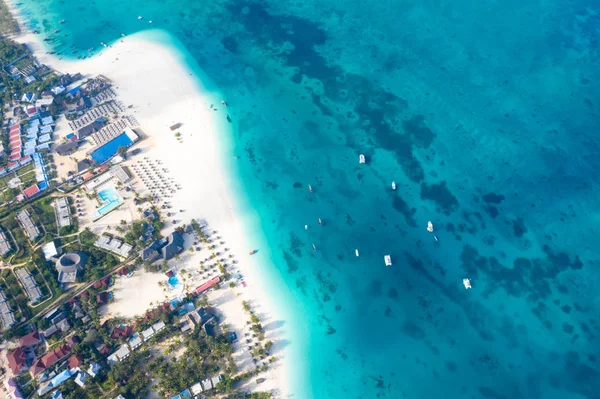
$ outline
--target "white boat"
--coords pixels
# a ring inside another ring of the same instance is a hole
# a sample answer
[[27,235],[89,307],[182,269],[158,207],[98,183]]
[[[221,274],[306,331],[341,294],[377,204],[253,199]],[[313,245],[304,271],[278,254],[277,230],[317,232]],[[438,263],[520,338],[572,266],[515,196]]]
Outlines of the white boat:
[[312,186],[309,184],[308,186],[309,192],[313,192]]
[[319,217],[318,221],[319,225],[322,225],[322,221]]
[[463,284],[465,287],[465,289],[469,289],[473,288],[471,286],[470,279],[465,278],[464,280],[463,278]]
[[359,257],[359,253],[358,249],[355,249],[356,258],[357,257]]
[[361,164],[365,164],[366,162],[364,154],[360,154],[359,157],[359,163]]
[[392,255],[386,255],[385,254],[384,259],[386,266],[390,266],[392,265],[391,256]]
[[434,228],[433,229],[433,225],[431,221],[428,221],[427,227],[427,231],[432,232],[433,232]]
[[437,243],[439,241],[437,237],[438,236],[434,236],[434,239]]
[[152,24],[152,20],[149,20],[149,23]]
[[317,251],[316,250],[316,247],[314,243],[312,244],[313,250]]
[[142,16],[138,16],[137,18],[138,20],[142,20],[144,18]]
[[305,227],[305,230],[308,230],[308,225],[303,226]]
[[396,185],[395,181],[392,181],[392,182],[391,186],[393,190],[396,190]]

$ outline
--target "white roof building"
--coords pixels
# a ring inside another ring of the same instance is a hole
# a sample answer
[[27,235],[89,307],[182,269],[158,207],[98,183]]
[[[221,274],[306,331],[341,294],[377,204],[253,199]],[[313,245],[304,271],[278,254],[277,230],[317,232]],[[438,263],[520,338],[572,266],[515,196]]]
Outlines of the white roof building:
[[132,351],[136,349],[140,346],[142,345],[142,340],[139,336],[138,334],[134,334],[128,341],[130,347]]
[[47,116],[49,117],[43,117],[41,121],[42,125],[49,125],[54,123],[52,116]]
[[149,328],[141,332],[140,334],[144,341],[146,341],[150,339],[155,333],[151,326]]
[[190,389],[193,395],[198,395],[203,392],[203,390],[201,385],[199,382],[190,387]]
[[51,125],[45,125],[40,128],[40,133],[45,134],[50,133],[54,130],[53,129]]
[[44,134],[38,138],[39,142],[41,143],[45,143],[51,140],[50,135],[48,134]]
[[57,255],[58,254],[57,249],[54,243],[54,241],[50,241],[49,243],[45,244],[42,248],[43,253],[46,260],[49,261],[52,257]]
[[56,95],[58,95],[62,93],[66,90],[63,86],[58,86],[51,89],[51,91]]

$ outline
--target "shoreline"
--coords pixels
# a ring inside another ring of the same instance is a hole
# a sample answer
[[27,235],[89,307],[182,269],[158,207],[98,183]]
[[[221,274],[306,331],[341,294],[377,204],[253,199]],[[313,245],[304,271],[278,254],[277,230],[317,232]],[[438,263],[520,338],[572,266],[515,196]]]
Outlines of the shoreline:
[[[62,73],[82,73],[86,78],[102,74],[112,81],[118,92],[118,97],[126,106],[133,105],[142,130],[149,139],[139,143],[143,153],[133,159],[146,156],[162,161],[184,188],[170,199],[175,208],[185,209],[184,221],[206,219],[209,223],[209,228],[217,230],[224,238],[240,262],[239,266],[248,282],[248,286],[237,299],[250,301],[265,326],[271,323],[286,327],[279,327],[273,349],[278,359],[268,372],[270,379],[259,386],[260,390],[272,389],[276,397],[287,397],[291,394],[288,383],[290,368],[289,352],[285,346],[290,342],[285,313],[276,297],[267,293],[270,279],[258,270],[264,267],[262,260],[271,261],[262,233],[257,235],[251,228],[258,225],[258,215],[245,202],[235,178],[235,162],[233,156],[233,137],[236,126],[228,122],[220,103],[223,99],[214,85],[195,63],[192,57],[174,37],[162,30],[150,30],[117,39],[92,57],[84,60],[65,60],[46,53],[45,44],[29,31],[15,7],[7,0],[7,5],[22,29],[12,39],[26,45],[39,61]],[[183,144],[175,140],[169,126],[176,123],[184,123],[180,130]],[[250,258],[247,251],[260,247],[260,253]],[[213,111],[209,104],[217,105],[218,111]],[[166,229],[171,230],[175,227],[167,222]]]

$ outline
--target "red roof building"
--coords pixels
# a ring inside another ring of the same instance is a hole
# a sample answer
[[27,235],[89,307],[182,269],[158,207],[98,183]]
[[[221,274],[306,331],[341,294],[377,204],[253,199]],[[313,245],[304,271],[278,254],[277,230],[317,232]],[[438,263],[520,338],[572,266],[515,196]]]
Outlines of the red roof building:
[[24,352],[21,347],[20,347],[11,352],[8,352],[7,357],[9,367],[13,372],[15,376],[21,373],[25,367],[26,356]]
[[20,338],[20,342],[21,346],[25,347],[26,346],[31,346],[39,344],[41,341],[39,333],[39,331],[37,330],[24,336]]
[[195,295],[199,295],[206,291],[216,284],[220,282],[220,277],[216,277],[199,286],[194,290],[193,294]]
[[41,373],[45,370],[45,367],[41,359],[38,359],[30,368],[29,370],[30,374],[34,377]]
[[93,286],[94,286],[94,288],[108,287],[109,286],[111,281],[110,277],[105,277],[104,279],[96,281]]
[[83,363],[84,358],[80,355],[78,354],[74,354],[76,355],[72,355],[68,360],[68,364],[70,369],[72,369],[76,367],[80,367]]
[[121,327],[119,326],[114,328],[112,334],[111,332],[111,337],[112,339],[116,339],[122,337],[128,338],[133,332],[133,328],[131,326]]
[[30,198],[40,193],[39,186],[38,188],[37,184],[35,184],[23,190],[24,194],[27,198]]
[[97,348],[98,352],[102,355],[107,355],[111,353],[111,347],[103,343],[98,347]]
[[74,348],[76,344],[80,342],[80,339],[76,335],[72,335],[68,337],[66,341],[67,345],[68,345],[72,348]]
[[46,354],[41,358],[36,361],[30,370],[30,372],[34,377],[42,372],[47,368],[50,367],[58,362],[63,359],[71,353],[71,347],[65,344],[51,351]]

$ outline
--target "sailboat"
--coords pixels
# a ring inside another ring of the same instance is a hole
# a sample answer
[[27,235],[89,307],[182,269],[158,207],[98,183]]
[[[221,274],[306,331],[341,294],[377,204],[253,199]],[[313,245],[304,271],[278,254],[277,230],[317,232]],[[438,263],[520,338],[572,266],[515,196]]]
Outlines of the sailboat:
[[366,162],[364,154],[360,154],[359,157],[359,163],[361,164],[365,164]]
[[465,289],[469,289],[473,288],[471,286],[470,279],[465,278],[464,280],[463,278],[463,284],[465,287]]
[[322,221],[319,217],[318,221],[319,225],[322,225]]
[[357,257],[359,257],[359,253],[358,249],[355,249],[356,258]]
[[386,266],[390,266],[392,265],[391,256],[392,255],[386,255],[385,254],[384,259]]
[[433,232],[434,228],[433,229],[433,225],[431,221],[428,221],[427,227],[427,231],[432,232]]
[[309,192],[313,192],[312,186],[309,184],[308,186]]
[[391,186],[393,190],[396,190],[396,185],[395,181],[392,181],[392,182]]

